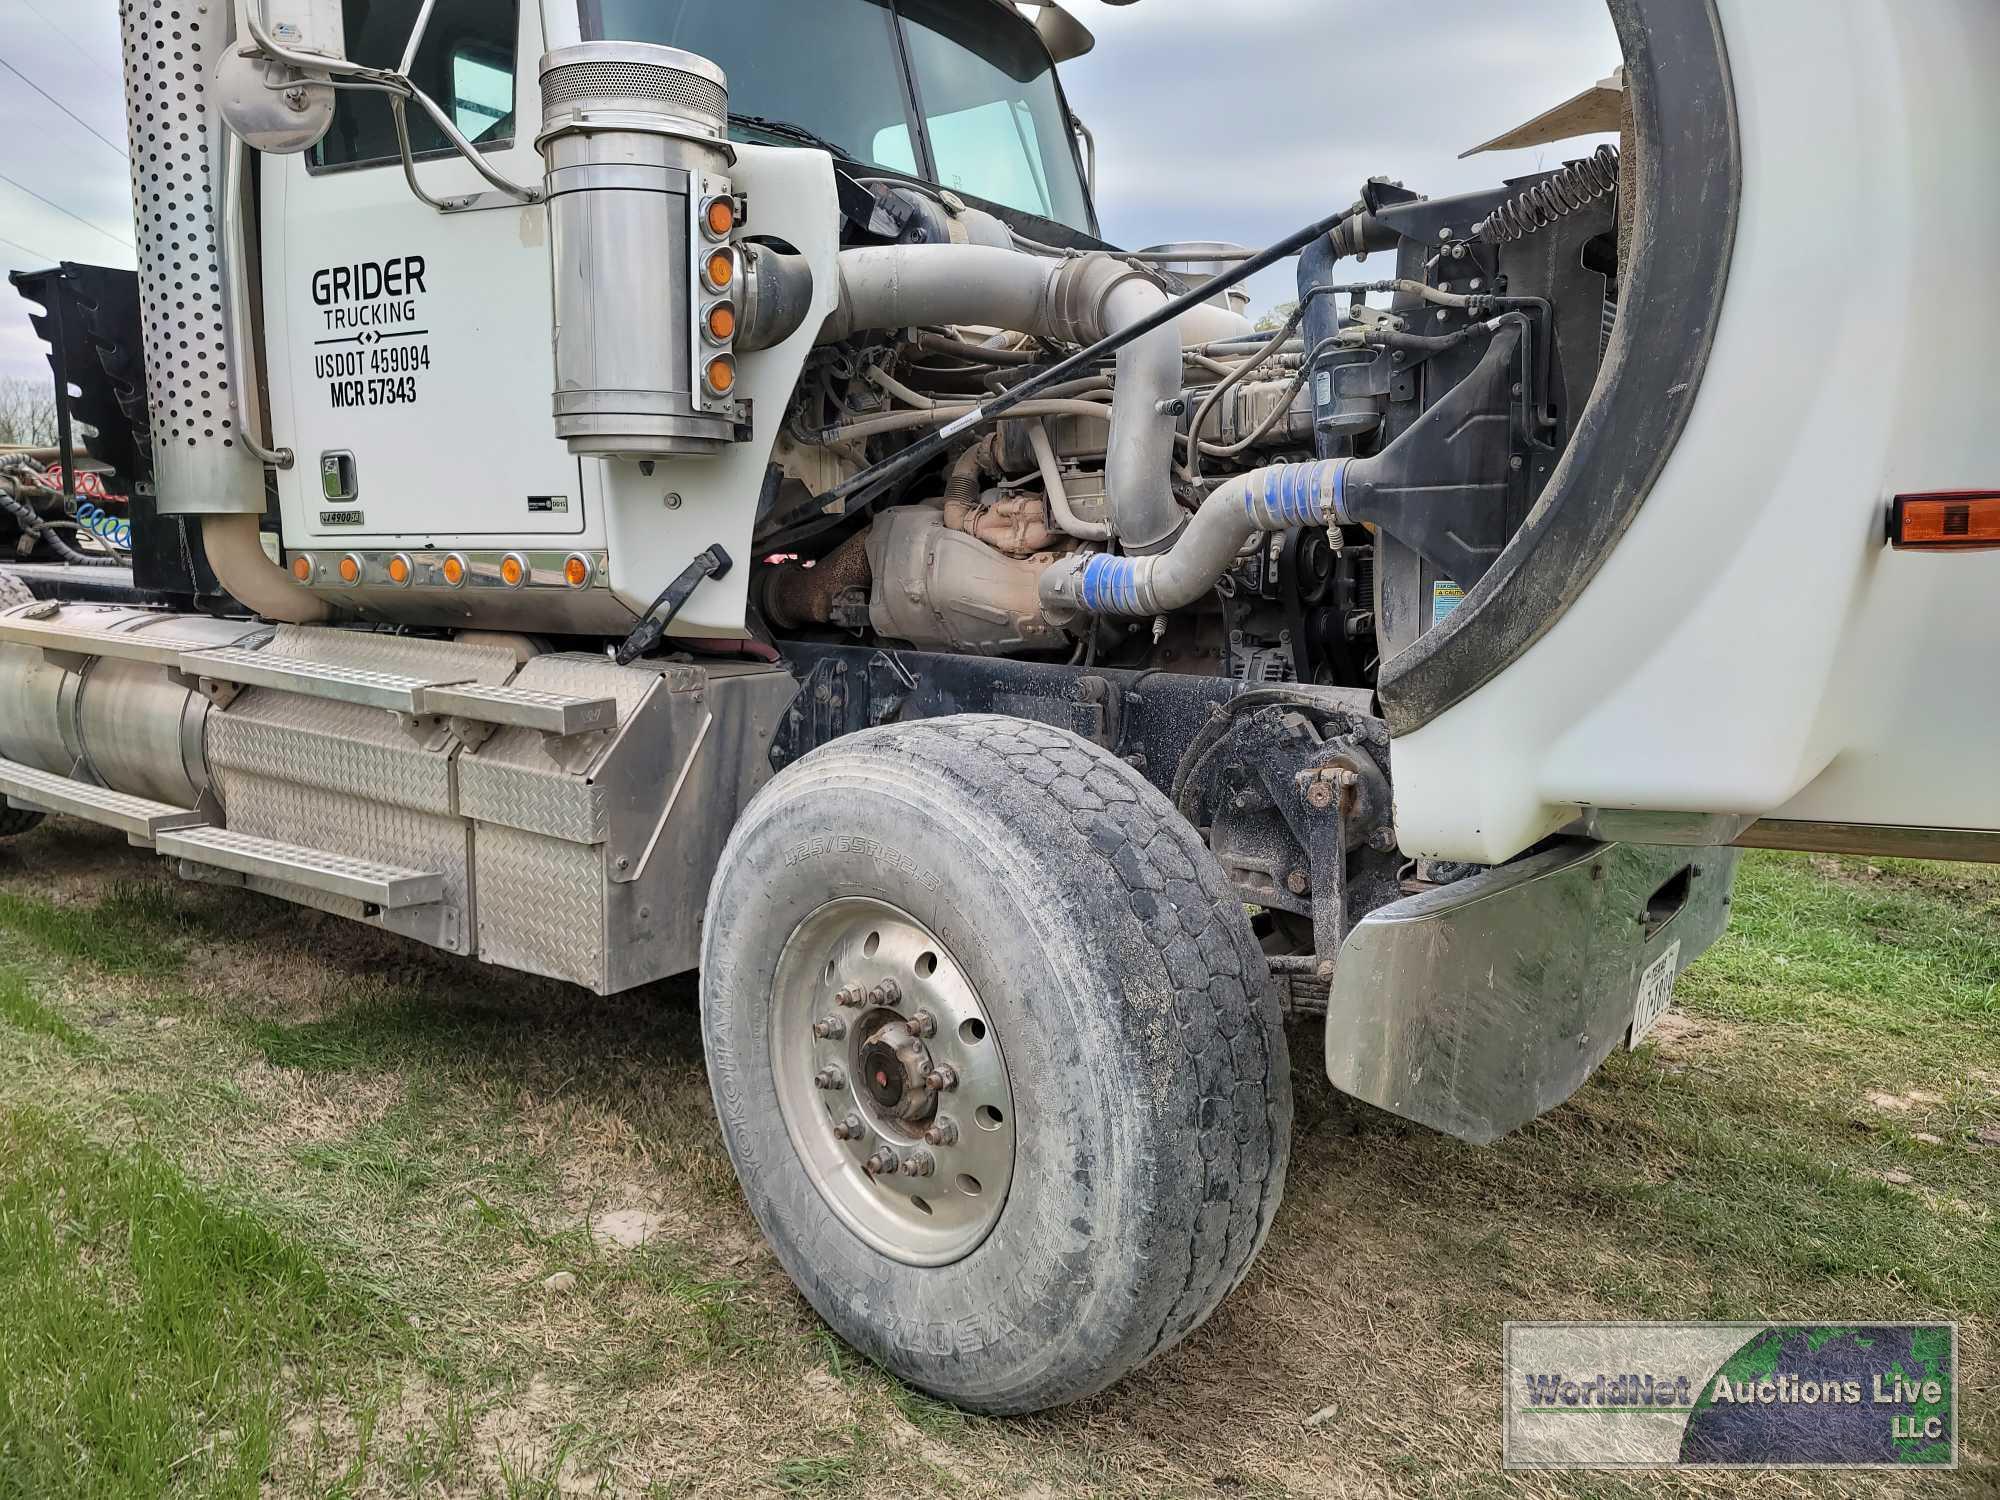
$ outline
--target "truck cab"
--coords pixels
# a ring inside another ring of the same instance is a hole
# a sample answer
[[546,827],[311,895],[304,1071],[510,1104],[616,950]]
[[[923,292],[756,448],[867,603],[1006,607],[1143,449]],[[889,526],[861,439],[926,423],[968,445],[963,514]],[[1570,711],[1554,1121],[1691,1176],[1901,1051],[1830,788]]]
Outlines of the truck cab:
[[[628,566],[636,548],[612,546],[615,531],[652,541],[653,520],[608,516],[607,495],[622,478],[548,434],[547,336],[554,318],[545,209],[492,191],[421,112],[405,119],[415,184],[454,210],[437,213],[413,197],[387,98],[346,91],[323,138],[307,152],[263,160],[259,259],[273,429],[301,458],[276,476],[287,551],[309,557],[314,580],[353,551],[365,575],[349,598],[365,609],[391,558],[409,552],[415,572],[396,615],[442,625],[498,615],[512,627],[545,630],[626,628],[659,585]],[[1037,29],[1010,5],[929,0],[838,0],[806,7],[766,0],[722,6],[590,0],[573,19],[579,39],[670,45],[714,60],[729,78],[731,140],[744,156],[782,168],[788,153],[829,153],[857,192],[873,182],[925,183],[1005,218],[1028,236],[1078,249],[1102,246],[1055,64]],[[410,70],[495,172],[521,182],[537,177],[544,19],[535,5],[492,0],[383,0],[346,10],[346,57],[378,67],[396,63],[422,10],[428,18]],[[691,604],[686,627],[722,636],[742,632],[742,608],[725,587]],[[824,239],[832,218],[820,188],[792,239]],[[785,240],[785,222],[773,191],[746,232]],[[529,577],[519,592],[490,586],[508,554],[522,553]],[[597,584],[579,597],[559,576],[568,556],[584,557]],[[458,555],[470,583],[448,586],[430,560]]]

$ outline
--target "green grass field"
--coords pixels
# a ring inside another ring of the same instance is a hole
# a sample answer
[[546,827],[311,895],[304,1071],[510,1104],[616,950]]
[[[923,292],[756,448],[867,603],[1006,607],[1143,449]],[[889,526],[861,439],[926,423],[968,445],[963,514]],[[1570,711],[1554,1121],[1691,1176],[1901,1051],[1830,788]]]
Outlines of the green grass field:
[[[688,982],[607,1000],[447,958],[380,934],[224,888],[184,885],[118,835],[55,821],[0,849],[0,1497],[741,1495],[780,1494],[1386,1496],[1935,1495],[2000,1493],[2000,1407],[1992,1374],[2000,1272],[2000,870],[1769,856],[1745,860],[1732,934],[1687,974],[1654,1042],[1613,1060],[1571,1103],[1495,1148],[1468,1148],[1339,1099],[1318,1076],[1316,1027],[1293,1029],[1300,1104],[1289,1194],[1262,1262],[1195,1338],[1102,1398],[1033,1420],[972,1419],[899,1386],[832,1338],[791,1290],[743,1209],[712,1119]],[[1609,1317],[1959,1320],[1965,1468],[1920,1484],[1894,1475],[1510,1475],[1499,1471],[1499,1346],[1504,1319]]]

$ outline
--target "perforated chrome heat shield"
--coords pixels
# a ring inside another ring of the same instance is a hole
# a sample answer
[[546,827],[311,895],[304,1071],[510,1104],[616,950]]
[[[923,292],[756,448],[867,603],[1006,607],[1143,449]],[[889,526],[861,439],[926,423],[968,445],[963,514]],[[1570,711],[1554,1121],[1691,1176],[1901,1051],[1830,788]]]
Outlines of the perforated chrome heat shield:
[[223,128],[212,97],[214,70],[228,44],[228,5],[205,0],[121,0],[125,84],[144,346],[159,510],[167,514],[260,512],[265,508],[261,464],[242,446],[238,372],[233,368],[225,284],[230,270],[226,215],[219,212],[230,181],[229,154],[239,148]]

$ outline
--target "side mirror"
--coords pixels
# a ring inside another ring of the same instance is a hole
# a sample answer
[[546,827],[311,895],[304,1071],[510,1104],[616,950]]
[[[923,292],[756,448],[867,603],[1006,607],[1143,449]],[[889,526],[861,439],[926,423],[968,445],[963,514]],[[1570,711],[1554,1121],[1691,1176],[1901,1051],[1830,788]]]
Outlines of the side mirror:
[[[323,57],[334,63],[344,62],[344,22],[341,0],[238,0],[238,22],[231,42],[216,70],[216,105],[226,127],[248,145],[268,154],[294,154],[311,148],[324,137],[334,114],[335,90],[324,74],[302,64],[305,58]],[[287,55],[283,60],[268,54],[256,37],[259,30]]]

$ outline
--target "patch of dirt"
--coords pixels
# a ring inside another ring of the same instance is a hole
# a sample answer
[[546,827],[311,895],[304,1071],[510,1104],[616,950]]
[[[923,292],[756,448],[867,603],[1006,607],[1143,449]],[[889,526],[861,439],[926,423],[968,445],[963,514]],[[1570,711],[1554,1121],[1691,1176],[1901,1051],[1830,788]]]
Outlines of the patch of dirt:
[[1915,1111],[1926,1110],[1946,1102],[1941,1096],[1918,1089],[1912,1089],[1901,1095],[1884,1091],[1871,1091],[1865,1097],[1867,1104],[1875,1110],[1886,1113],[1905,1114]]
[[666,1220],[660,1214],[639,1208],[627,1208],[599,1214],[590,1221],[589,1228],[593,1237],[603,1243],[622,1249],[634,1249],[659,1236]]
[[1685,1063],[1698,1057],[1732,1049],[1739,1029],[1730,1023],[1712,1018],[1697,1017],[1678,1006],[1671,1006],[1658,1018],[1647,1041],[1652,1043],[1660,1060],[1673,1063]]

